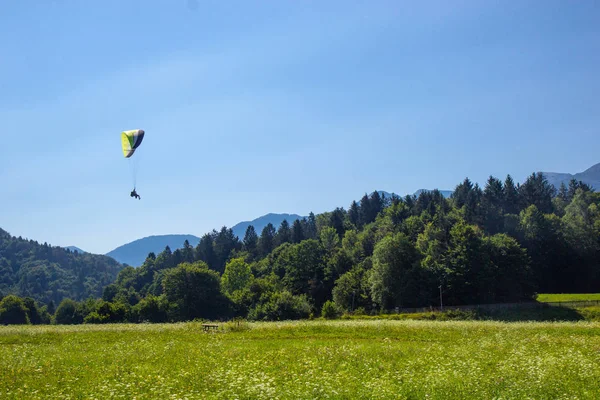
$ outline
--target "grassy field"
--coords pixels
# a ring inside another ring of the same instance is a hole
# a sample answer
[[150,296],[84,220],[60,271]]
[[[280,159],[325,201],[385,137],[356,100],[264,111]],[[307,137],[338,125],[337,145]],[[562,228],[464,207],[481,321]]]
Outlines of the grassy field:
[[485,321],[313,321],[242,324],[239,328],[229,322],[216,333],[203,333],[199,323],[140,325],[105,325],[0,327],[0,399],[58,398],[63,399],[155,398],[160,399],[381,399],[524,399],[597,398],[600,391],[600,322],[553,322],[508,323]]
[[584,301],[600,301],[600,293],[584,293],[582,294],[539,294],[536,299],[537,301],[542,302],[561,302]]

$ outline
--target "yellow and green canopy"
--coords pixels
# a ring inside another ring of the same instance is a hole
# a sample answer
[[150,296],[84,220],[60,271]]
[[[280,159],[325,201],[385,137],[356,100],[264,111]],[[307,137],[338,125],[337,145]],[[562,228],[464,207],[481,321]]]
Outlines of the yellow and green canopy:
[[122,148],[125,159],[131,157],[142,142],[145,133],[144,130],[128,130],[121,133]]

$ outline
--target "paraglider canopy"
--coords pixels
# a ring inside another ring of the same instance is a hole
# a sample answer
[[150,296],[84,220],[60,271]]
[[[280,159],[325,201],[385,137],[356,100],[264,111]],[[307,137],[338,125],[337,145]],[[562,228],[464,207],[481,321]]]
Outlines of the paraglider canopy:
[[134,195],[137,184],[137,165],[139,161],[139,155],[135,157],[132,157],[136,151],[136,149],[141,145],[146,131],[139,129],[133,130],[121,131],[121,138],[122,150],[124,158],[128,159],[132,175],[134,190],[132,193],[132,197],[140,198],[136,193],[134,197]]
[[122,131],[121,135],[122,147],[123,153],[125,158],[129,158],[133,155],[135,151],[141,144],[145,134],[144,130],[139,129],[135,130]]

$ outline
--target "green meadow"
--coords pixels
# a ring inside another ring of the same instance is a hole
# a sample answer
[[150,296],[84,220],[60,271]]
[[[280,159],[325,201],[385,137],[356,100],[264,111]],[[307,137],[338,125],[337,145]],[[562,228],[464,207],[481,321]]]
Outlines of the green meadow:
[[577,293],[575,294],[540,294],[535,298],[539,302],[571,302],[600,301],[600,293]]
[[600,393],[600,323],[587,321],[567,322],[420,321],[367,320],[329,321],[313,321],[221,324],[217,332],[203,332],[201,323],[84,325],[72,326],[0,326],[0,399],[109,399],[114,398],[139,399],[481,399],[593,399]]

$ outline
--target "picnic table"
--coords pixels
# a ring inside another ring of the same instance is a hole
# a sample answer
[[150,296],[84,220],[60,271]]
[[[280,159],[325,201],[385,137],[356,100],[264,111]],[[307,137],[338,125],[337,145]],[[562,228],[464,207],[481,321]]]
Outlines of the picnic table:
[[209,331],[211,329],[217,330],[218,329],[218,325],[216,324],[202,324],[203,330],[205,331]]

